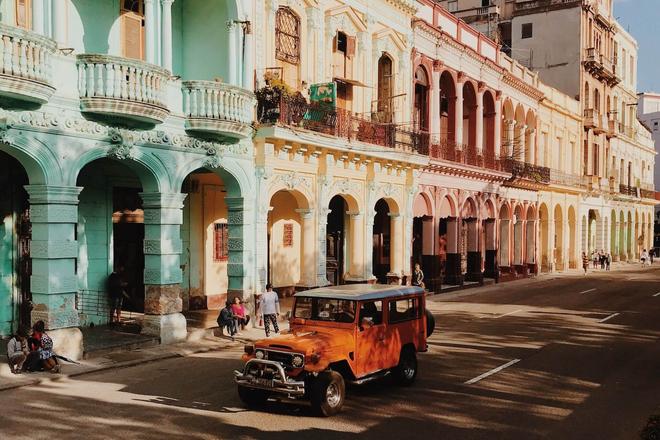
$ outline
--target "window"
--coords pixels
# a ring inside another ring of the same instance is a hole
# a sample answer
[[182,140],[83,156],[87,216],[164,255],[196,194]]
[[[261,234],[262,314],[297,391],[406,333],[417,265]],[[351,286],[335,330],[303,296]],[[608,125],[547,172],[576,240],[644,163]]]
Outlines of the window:
[[120,11],[120,19],[122,56],[129,58],[140,59],[144,59],[145,52],[144,47],[145,43],[144,20],[144,7],[143,0],[122,0]]
[[523,39],[532,38],[533,34],[533,27],[532,23],[524,23],[526,24],[522,24],[522,33],[521,38]]
[[482,7],[486,7],[490,6],[490,4],[491,0],[482,0],[481,5]]
[[293,245],[293,223],[285,223],[283,226],[283,247],[292,247]]
[[31,0],[15,0],[15,22],[16,26],[27,29],[31,29]]
[[658,121],[654,121],[653,126],[653,131],[658,131]]
[[228,261],[228,223],[214,223],[214,261]]
[[451,12],[456,12],[458,9],[458,1],[456,0],[452,0],[454,1],[449,1],[447,7],[448,5],[448,11]]
[[389,323],[396,323],[419,318],[419,298],[408,298],[395,301],[390,301],[389,306]]
[[289,8],[285,7],[280,7],[277,12],[276,17],[275,41],[276,43],[276,58],[291,64],[297,65],[300,61],[300,20],[296,14]]
[[382,301],[371,301],[369,302],[365,302],[360,305],[360,322],[365,318],[371,319],[374,325],[378,325],[382,323]]
[[294,310],[294,317],[297,318],[321,321],[345,323],[351,323],[355,321],[356,305],[356,301],[323,298],[299,297],[296,300]]

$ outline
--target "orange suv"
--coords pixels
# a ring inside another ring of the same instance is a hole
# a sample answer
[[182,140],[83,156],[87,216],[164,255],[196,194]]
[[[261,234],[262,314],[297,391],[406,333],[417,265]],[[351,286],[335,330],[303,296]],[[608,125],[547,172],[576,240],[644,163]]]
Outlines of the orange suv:
[[425,309],[425,295],[420,287],[357,284],[308,290],[296,294],[289,331],[273,338],[264,339],[245,346],[244,368],[234,372],[240,398],[247,406],[260,406],[270,397],[278,396],[309,400],[316,413],[328,416],[338,413],[344,404],[346,382],[359,384],[391,374],[401,386],[414,383],[418,370],[416,353],[427,351],[426,339],[433,331],[435,324],[433,316]]

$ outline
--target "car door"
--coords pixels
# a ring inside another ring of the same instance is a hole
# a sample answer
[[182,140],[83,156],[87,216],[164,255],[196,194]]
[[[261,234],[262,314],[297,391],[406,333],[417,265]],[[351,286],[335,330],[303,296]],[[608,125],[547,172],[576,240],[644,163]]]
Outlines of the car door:
[[[385,324],[383,321],[383,312],[382,301],[367,301],[360,303],[357,334],[356,339],[356,374],[359,378],[383,368],[381,366],[383,362],[382,358],[385,351]],[[370,326],[362,325],[363,318],[370,318],[374,324]]]

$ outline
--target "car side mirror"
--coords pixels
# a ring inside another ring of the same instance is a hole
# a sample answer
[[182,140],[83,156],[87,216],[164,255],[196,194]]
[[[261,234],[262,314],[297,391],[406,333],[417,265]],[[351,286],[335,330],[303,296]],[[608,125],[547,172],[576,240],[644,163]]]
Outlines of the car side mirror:
[[364,317],[361,319],[360,326],[360,330],[363,331],[370,328],[374,326],[374,321],[372,317]]

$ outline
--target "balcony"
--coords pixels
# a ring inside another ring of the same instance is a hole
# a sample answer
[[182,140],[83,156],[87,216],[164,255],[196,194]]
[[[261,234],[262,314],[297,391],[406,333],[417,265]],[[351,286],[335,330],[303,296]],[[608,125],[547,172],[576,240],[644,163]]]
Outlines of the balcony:
[[320,103],[308,103],[302,95],[281,95],[275,90],[263,90],[257,91],[257,118],[260,123],[277,125],[294,128],[299,128],[325,135],[377,145],[394,149],[427,155],[429,150],[429,134],[423,131],[404,127],[396,124],[376,121],[370,117]]
[[536,183],[545,184],[550,183],[551,179],[550,180],[551,174],[550,169],[546,167],[538,166],[507,158],[502,163],[502,170],[512,173],[512,180],[524,180]]
[[584,63],[585,69],[597,79],[606,83],[611,86],[613,86],[619,83],[620,79],[617,75],[616,70],[616,66],[612,60],[597,52],[595,48],[586,48]]
[[55,90],[52,81],[52,58],[57,46],[55,41],[16,27],[0,24],[0,45],[2,52],[0,59],[0,94],[2,98],[34,104],[42,104],[48,101]]
[[494,155],[484,151],[480,156],[475,146],[459,144],[452,140],[448,139],[441,139],[436,143],[432,144],[429,149],[429,155],[432,159],[448,161],[460,164],[481,167],[491,170],[500,171],[500,162]]
[[550,184],[565,186],[577,188],[585,188],[584,182],[581,175],[574,174],[561,171],[554,169],[550,169]]
[[633,197],[637,197],[637,188],[633,186],[623,185],[625,184],[620,184],[619,187],[619,192],[622,194]]
[[561,8],[577,6],[582,4],[584,0],[531,0],[527,1],[523,0],[519,0],[514,5],[514,13],[535,13],[539,10],[544,10],[559,9]]
[[498,5],[491,4],[490,6],[476,7],[457,11],[453,12],[454,15],[469,24],[473,22],[490,18],[494,18],[499,17],[500,13],[500,9]]
[[618,137],[618,122],[614,119],[608,119],[607,123],[608,123],[607,129],[607,133],[606,134],[608,138]]
[[214,137],[231,142],[246,138],[251,135],[255,100],[254,94],[247,90],[220,82],[208,81],[184,81],[182,85],[183,99],[183,109],[186,117],[185,126],[186,130]]
[[599,120],[600,116],[593,108],[589,108],[584,110],[584,127],[594,129],[598,127]]
[[155,124],[162,123],[169,113],[166,101],[166,86],[170,76],[169,71],[159,67],[136,60],[106,55],[88,54],[77,55],[79,82],[80,104],[81,111],[100,117],[122,123]]

